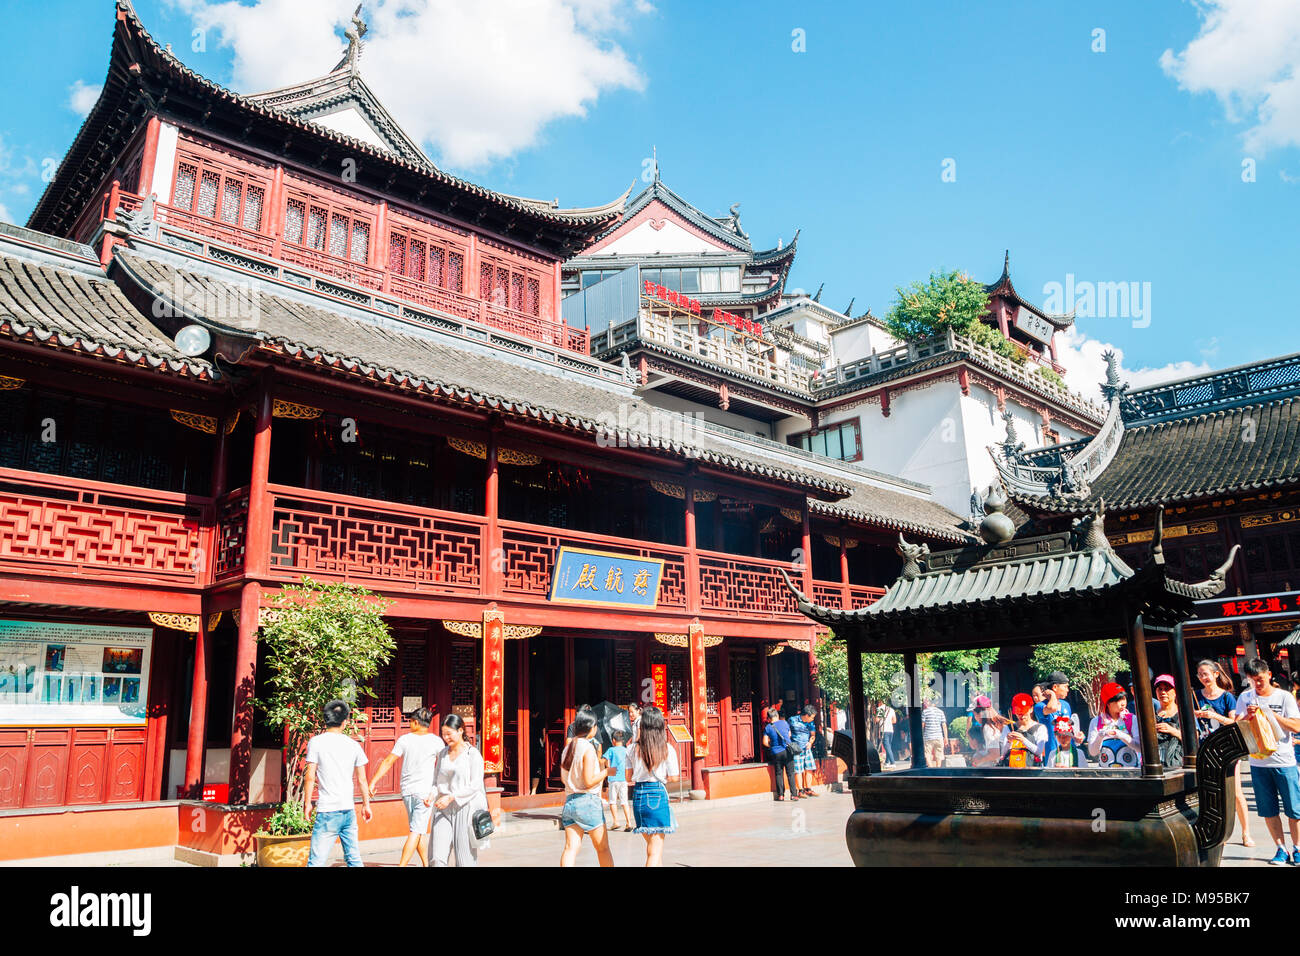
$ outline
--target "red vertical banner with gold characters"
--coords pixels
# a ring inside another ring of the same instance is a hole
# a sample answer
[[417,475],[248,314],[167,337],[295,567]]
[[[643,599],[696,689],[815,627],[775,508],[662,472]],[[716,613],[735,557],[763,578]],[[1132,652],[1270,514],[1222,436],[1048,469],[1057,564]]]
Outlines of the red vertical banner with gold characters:
[[703,630],[698,621],[692,621],[689,627],[689,645],[691,672],[693,736],[694,740],[694,755],[698,757],[707,756],[708,748],[707,679],[705,659],[705,644]]
[[483,690],[483,712],[481,726],[482,751],[484,759],[484,769],[486,774],[500,774],[503,769],[504,646],[504,615],[494,604],[483,612],[483,655],[482,668]]
[[652,669],[653,688],[654,696],[654,706],[659,709],[667,720],[668,712],[667,664],[653,664]]

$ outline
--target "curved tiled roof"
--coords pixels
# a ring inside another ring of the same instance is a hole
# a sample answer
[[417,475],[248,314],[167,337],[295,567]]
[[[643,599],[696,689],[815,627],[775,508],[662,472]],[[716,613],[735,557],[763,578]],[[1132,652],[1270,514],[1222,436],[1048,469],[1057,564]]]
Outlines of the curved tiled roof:
[[955,543],[967,543],[975,539],[958,526],[964,520],[935,501],[864,483],[851,482],[853,490],[847,498],[833,502],[815,500],[810,502],[812,513],[870,525],[891,531],[906,532]]
[[1244,406],[1156,423],[1128,425],[1117,451],[1106,469],[1092,480],[1088,495],[1079,497],[1028,496],[1017,498],[1025,509],[1063,513],[1080,513],[1092,510],[1101,498],[1113,510],[1129,510],[1219,496],[1300,487],[1300,397],[1294,396],[1270,402]]
[[[117,257],[127,278],[178,311],[222,331],[257,339],[270,351],[297,362],[340,371],[391,387],[409,389],[446,401],[477,406],[618,442],[621,447],[645,448],[791,484],[809,493],[843,496],[852,490],[844,481],[787,467],[784,462],[745,447],[743,452],[721,436],[693,427],[689,418],[643,403],[628,389],[601,388],[518,362],[472,353],[442,341],[350,319],[331,310],[260,291],[253,294],[252,310],[220,313],[221,304],[249,299],[249,292],[207,274],[190,271],[131,252],[118,251]],[[647,421],[680,419],[682,428],[667,428],[668,435],[648,435],[617,428],[612,422],[637,420],[642,414]]]
[[131,305],[120,289],[105,276],[96,276],[0,254],[0,337],[83,353],[105,359],[203,379],[215,379],[219,375],[207,361],[186,356]]
[[[424,162],[409,159],[234,92],[193,71],[152,39],[128,0],[116,0],[117,23],[108,75],[101,96],[85,121],[75,141],[30,217],[29,226],[43,231],[66,232],[72,223],[62,221],[84,209],[83,187],[92,189],[109,168],[95,175],[91,167],[112,153],[100,143],[102,137],[123,135],[120,122],[142,122],[143,115],[159,103],[144,87],[143,78],[146,74],[162,87],[164,103],[185,88],[205,99],[210,113],[214,105],[224,104],[242,113],[251,130],[254,119],[264,118],[280,125],[287,134],[286,145],[302,136],[346,146],[348,150],[458,194],[461,203],[470,198],[514,217],[544,224],[574,236],[577,242],[587,244],[594,232],[603,230],[621,217],[625,196],[603,206],[571,212],[516,199],[448,174]],[[137,104],[142,97],[147,105],[143,113]]]

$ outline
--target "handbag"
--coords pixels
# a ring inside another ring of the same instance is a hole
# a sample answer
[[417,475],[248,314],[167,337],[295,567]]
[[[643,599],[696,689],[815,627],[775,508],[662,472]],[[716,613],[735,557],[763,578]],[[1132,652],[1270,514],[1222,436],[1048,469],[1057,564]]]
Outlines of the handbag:
[[488,810],[479,810],[474,812],[471,821],[471,831],[475,841],[483,841],[496,831],[495,825]]

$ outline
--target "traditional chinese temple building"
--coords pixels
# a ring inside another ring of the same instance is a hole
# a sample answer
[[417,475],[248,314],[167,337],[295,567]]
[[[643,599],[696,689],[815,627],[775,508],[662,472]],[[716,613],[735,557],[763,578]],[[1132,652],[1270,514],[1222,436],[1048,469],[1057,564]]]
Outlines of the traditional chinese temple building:
[[1014,502],[1039,529],[1061,528],[1104,503],[1110,515],[1107,533],[1118,555],[1133,562],[1151,546],[1157,512],[1163,509],[1163,554],[1170,570],[1186,579],[1203,579],[1240,547],[1221,596],[1201,602],[1196,617],[1183,626],[1192,661],[1210,656],[1237,672],[1243,659],[1259,655],[1292,672],[1297,665],[1281,642],[1300,620],[1300,355],[1291,355],[1131,391],[1120,382],[1112,356],[1105,390],[1108,416],[1095,438],[1029,451],[1013,439],[995,449],[1000,476]]
[[[382,758],[416,705],[463,715],[478,733],[491,777],[507,801],[559,789],[557,758],[576,706],[652,697],[693,740],[680,748],[693,787],[713,796],[767,788],[767,769],[757,765],[760,704],[800,705],[814,696],[809,649],[815,627],[799,613],[780,573],[788,570],[822,606],[864,607],[897,572],[897,533],[940,546],[970,539],[926,486],[650,403],[635,363],[603,360],[587,329],[560,314],[562,264],[653,203],[570,209],[493,192],[440,171],[387,114],[360,77],[360,23],[338,68],[314,82],[251,97],[234,93],[191,71],[150,36],[127,1],[119,0],[105,88],[25,228],[0,226],[0,805],[6,858],[164,845],[177,838],[177,793],[241,805],[279,799],[281,748],[252,707],[266,685],[257,630],[278,589],[303,577],[360,584],[386,597],[398,651],[365,700],[370,760]],[[240,849],[239,814],[214,811],[179,830],[191,858],[215,859]],[[748,255],[738,221],[698,229],[779,276],[753,306],[777,302],[789,257]],[[401,833],[400,802],[392,800],[361,836]]]

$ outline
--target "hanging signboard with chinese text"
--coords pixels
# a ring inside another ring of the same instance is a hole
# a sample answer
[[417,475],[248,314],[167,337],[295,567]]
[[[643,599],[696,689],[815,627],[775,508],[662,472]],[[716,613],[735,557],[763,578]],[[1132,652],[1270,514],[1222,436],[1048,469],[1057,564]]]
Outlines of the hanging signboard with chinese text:
[[689,626],[689,639],[692,698],[692,720],[694,735],[694,755],[698,757],[708,756],[707,677],[705,658],[705,643],[703,629],[696,622]]
[[653,609],[657,606],[658,591],[664,562],[658,559],[573,548],[564,545],[558,549],[550,597],[551,602],[630,608]]
[[1248,618],[1261,619],[1290,616],[1300,614],[1300,592],[1282,592],[1198,601],[1198,622],[1227,620]]
[[1015,327],[1035,339],[1045,344],[1050,344],[1055,329],[1049,322],[1025,308],[1021,307],[1017,311],[1014,321]]
[[499,610],[493,608],[483,612],[483,659],[482,663],[484,708],[481,730],[485,773],[501,773],[503,769],[503,711],[504,689],[504,618]]
[[664,714],[668,714],[668,695],[667,664],[652,664],[653,696],[654,694],[653,705]]

